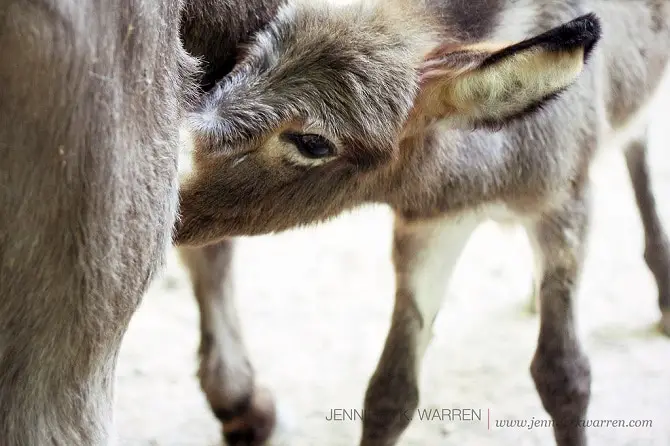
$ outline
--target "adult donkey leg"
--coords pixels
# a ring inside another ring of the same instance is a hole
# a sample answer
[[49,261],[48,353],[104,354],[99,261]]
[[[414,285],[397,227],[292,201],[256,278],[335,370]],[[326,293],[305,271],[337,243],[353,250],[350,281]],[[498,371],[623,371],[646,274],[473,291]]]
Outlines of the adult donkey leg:
[[226,240],[215,244],[198,248],[179,248],[180,257],[190,272],[194,293],[199,306],[201,336],[199,377],[201,386],[216,417],[222,422],[224,437],[229,445],[261,445],[269,438],[275,426],[275,405],[270,391],[255,385],[253,368],[250,362],[242,339],[239,321],[233,298],[233,283],[231,269],[233,250],[233,240]]
[[82,445],[104,446],[113,438],[112,413],[115,364],[121,341],[131,317],[169,245],[177,207],[177,127],[183,68],[192,62],[181,50],[178,33],[180,3],[167,0],[148,7],[136,2],[76,0],[27,1],[0,1],[0,45],[5,63],[0,64],[0,274],[0,443],[4,446]]

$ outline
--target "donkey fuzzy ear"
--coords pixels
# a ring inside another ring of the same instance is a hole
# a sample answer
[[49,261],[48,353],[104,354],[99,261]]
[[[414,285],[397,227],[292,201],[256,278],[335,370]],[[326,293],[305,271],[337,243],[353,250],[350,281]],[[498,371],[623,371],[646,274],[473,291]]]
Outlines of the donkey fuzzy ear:
[[534,37],[512,45],[489,42],[466,46],[445,45],[437,48],[428,55],[419,70],[421,90],[417,106],[419,114],[430,119],[447,119],[456,127],[499,126],[532,112],[568,88],[580,75],[589,56],[600,38],[601,30],[599,20],[594,14],[588,14]]

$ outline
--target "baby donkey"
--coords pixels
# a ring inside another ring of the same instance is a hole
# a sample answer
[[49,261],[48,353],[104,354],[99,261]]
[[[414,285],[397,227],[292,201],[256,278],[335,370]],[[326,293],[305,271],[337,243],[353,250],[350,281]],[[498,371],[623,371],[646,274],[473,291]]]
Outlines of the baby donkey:
[[[530,371],[545,409],[555,421],[554,433],[558,446],[585,446],[587,432],[574,421],[586,416],[590,395],[590,367],[577,338],[574,317],[574,297],[582,265],[589,218],[588,169],[596,151],[613,134],[641,115],[665,72],[670,36],[670,6],[664,1],[614,2],[607,0],[538,0],[462,2],[437,1],[356,1],[340,7],[313,0],[289,1],[245,50],[236,67],[207,96],[189,122],[194,144],[193,170],[181,186],[181,220],[177,225],[176,242],[183,246],[202,246],[231,236],[269,233],[328,219],[365,202],[388,203],[396,213],[393,259],[398,282],[391,327],[378,365],[365,396],[361,446],[394,445],[410,421],[401,415],[418,407],[417,375],[451,272],[472,231],[487,218],[524,224],[537,256],[541,323],[537,348]],[[646,258],[657,280],[665,330],[670,330],[670,298],[667,238],[656,215],[645,163],[644,129],[629,143],[628,160],[646,231]]]

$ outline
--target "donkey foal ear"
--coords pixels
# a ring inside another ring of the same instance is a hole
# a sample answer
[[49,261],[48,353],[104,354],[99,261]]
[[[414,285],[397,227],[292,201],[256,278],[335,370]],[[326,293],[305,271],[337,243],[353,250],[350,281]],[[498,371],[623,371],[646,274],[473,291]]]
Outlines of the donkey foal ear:
[[598,18],[592,14],[588,14],[535,37],[512,45],[489,43],[466,46],[447,45],[436,48],[425,59],[419,70],[421,89],[417,103],[417,112],[428,119],[446,118],[457,127],[498,126],[529,113],[558,95],[575,81],[582,71],[587,59],[600,37],[601,30]]

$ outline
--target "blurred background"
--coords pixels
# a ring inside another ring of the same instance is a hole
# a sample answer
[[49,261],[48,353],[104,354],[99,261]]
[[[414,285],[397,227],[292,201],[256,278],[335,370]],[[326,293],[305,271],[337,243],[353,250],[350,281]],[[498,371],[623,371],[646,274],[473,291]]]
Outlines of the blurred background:
[[[236,300],[248,349],[260,381],[275,391],[283,426],[274,444],[333,446],[358,444],[360,421],[328,421],[332,409],[361,409],[366,385],[379,357],[390,322],[394,285],[390,256],[391,214],[385,207],[364,208],[317,227],[239,241],[235,260]],[[552,428],[495,428],[495,419],[547,419],[527,370],[535,348],[539,319],[527,312],[532,273],[529,245],[522,231],[489,224],[482,226],[470,242],[460,262],[434,330],[436,334],[423,362],[420,409],[471,409],[482,412],[483,421],[414,420],[400,445],[553,445]],[[588,254],[578,302],[579,330],[594,372],[589,419],[652,419],[653,428],[590,428],[590,445],[670,445],[670,339],[658,334],[657,290],[643,259],[643,234],[623,158],[615,149],[603,154],[592,170],[595,209]],[[211,414],[197,382],[198,311],[186,274],[172,251],[166,272],[156,280],[132,322],[121,351],[117,382],[116,420],[122,445],[201,446],[221,445],[219,425]],[[670,85],[668,81],[655,108],[656,122],[652,129],[651,168],[658,204],[666,226],[670,228]]]

